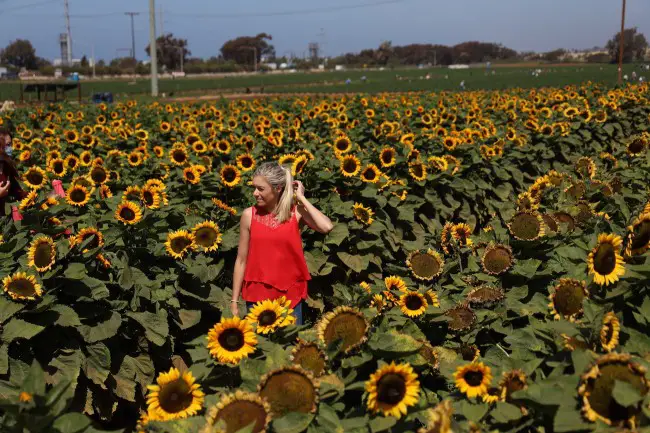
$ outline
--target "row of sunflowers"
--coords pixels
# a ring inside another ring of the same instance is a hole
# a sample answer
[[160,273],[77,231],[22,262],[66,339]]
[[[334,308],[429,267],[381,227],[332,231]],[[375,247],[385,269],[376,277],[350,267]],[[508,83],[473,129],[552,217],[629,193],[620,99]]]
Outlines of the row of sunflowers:
[[[26,197],[6,204],[0,243],[0,273],[4,294],[0,299],[0,382],[2,431],[59,432],[315,432],[602,431],[650,426],[650,384],[646,370],[650,361],[650,258],[650,106],[648,85],[612,89],[592,83],[572,87],[486,92],[385,94],[348,97],[295,97],[197,104],[132,102],[95,106],[46,105],[4,113],[0,122],[14,131],[11,146]],[[336,223],[327,236],[305,230],[302,237],[311,276],[304,326],[297,326],[285,299],[261,301],[246,316],[232,317],[229,307],[241,212],[253,204],[251,179],[260,162],[275,160],[286,166],[305,184],[307,198]]]

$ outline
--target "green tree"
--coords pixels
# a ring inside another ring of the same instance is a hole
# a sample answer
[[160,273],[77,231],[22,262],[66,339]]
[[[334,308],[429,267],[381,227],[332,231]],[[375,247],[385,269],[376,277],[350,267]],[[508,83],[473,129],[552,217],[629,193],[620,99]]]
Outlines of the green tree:
[[[645,37],[642,33],[638,32],[636,27],[634,28],[625,29],[623,35],[624,40],[623,51],[623,62],[626,63],[644,59],[645,51],[648,47],[648,43]],[[620,42],[620,31],[613,38],[608,41],[606,47],[609,53],[612,63],[618,63]]]
[[[181,55],[184,62],[191,53],[192,52],[187,49],[188,43],[187,39],[174,38],[172,32],[158,37],[156,42],[157,48],[157,57],[159,66],[164,66],[169,70],[175,70],[180,69],[181,61]],[[145,49],[146,53],[151,56],[149,44]]]
[[263,56],[275,57],[275,48],[266,41],[272,40],[272,36],[265,33],[261,33],[254,37],[246,36],[239,37],[228,41],[222,46],[221,51],[222,57],[226,60],[232,60],[239,64],[248,64],[253,65],[253,61],[256,56],[256,61],[259,62]]
[[9,44],[0,54],[0,62],[6,64],[19,68],[36,69],[38,66],[38,61],[35,50],[30,41],[22,39],[17,39]]

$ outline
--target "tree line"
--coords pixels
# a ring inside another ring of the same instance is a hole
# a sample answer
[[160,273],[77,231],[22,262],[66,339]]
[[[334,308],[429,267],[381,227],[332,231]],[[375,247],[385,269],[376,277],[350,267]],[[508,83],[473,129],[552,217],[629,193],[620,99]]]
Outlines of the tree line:
[[[522,59],[555,62],[565,57],[567,50],[560,49],[542,53],[519,52],[497,43],[469,41],[452,46],[436,44],[412,44],[394,47],[390,41],[385,41],[377,49],[364,49],[357,53],[349,53],[328,59],[327,66],[342,65],[349,67],[374,66],[389,67],[416,65],[444,65],[477,63],[491,61],[517,61]],[[220,49],[219,55],[207,59],[193,58],[188,47],[188,41],[169,33],[159,37],[156,44],[159,65],[163,72],[178,71],[182,68],[186,73],[236,72],[251,70],[256,67],[263,70],[266,66],[262,62],[290,63],[298,69],[308,69],[323,61],[320,59],[289,59],[276,56],[271,34],[263,33],[253,36],[243,36],[226,41]],[[15,69],[37,70],[46,75],[54,75],[55,67],[47,60],[37,56],[36,51],[30,41],[19,38],[0,51],[0,65]],[[97,75],[148,74],[149,66],[130,57],[112,59],[109,63],[101,60],[94,66]],[[648,45],[646,37],[635,28],[624,30],[624,63],[643,61]],[[593,56],[586,61],[614,63],[618,61],[620,33],[616,33],[606,44],[607,54]],[[93,72],[88,60],[84,55],[79,66],[61,68],[66,72],[75,71],[88,76]],[[151,48],[147,46],[144,50],[149,57]]]

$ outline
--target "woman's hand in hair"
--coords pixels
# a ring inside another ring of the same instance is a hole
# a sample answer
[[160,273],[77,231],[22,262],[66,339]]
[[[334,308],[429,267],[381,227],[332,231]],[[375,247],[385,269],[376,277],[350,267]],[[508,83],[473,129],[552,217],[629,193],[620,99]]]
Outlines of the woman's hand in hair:
[[9,180],[4,181],[6,182],[0,183],[0,198],[3,198],[7,196],[8,195],[11,184]]
[[295,193],[297,199],[300,200],[304,199],[305,188],[302,182],[300,181],[294,181],[293,184],[294,193]]

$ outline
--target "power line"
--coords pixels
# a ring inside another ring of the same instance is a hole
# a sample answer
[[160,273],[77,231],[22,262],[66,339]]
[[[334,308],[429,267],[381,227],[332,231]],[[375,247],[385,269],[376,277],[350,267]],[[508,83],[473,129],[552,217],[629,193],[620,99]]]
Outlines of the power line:
[[4,8],[0,11],[0,15],[6,12],[10,12],[18,10],[27,9],[53,3],[60,3],[60,0],[47,0],[45,1],[44,1],[16,6],[8,8]]

